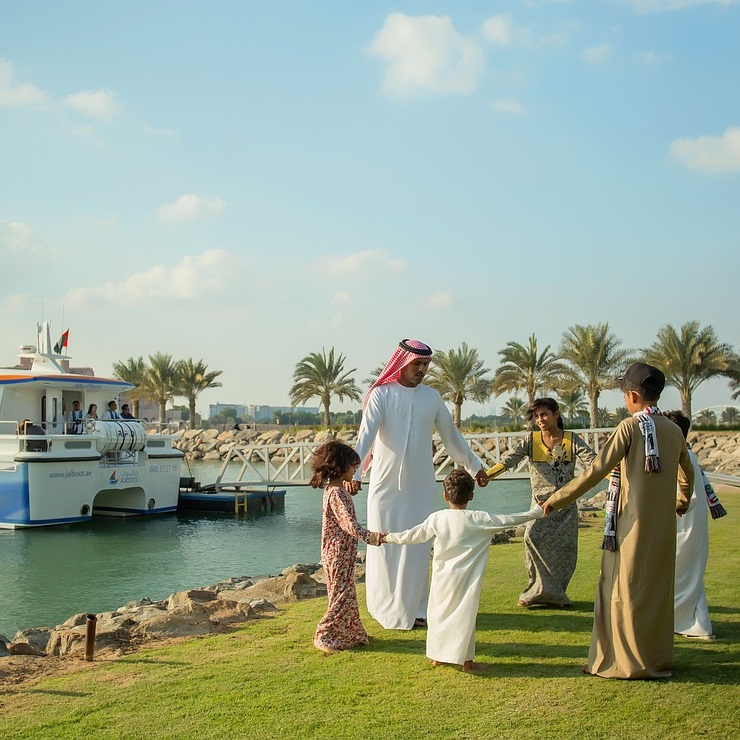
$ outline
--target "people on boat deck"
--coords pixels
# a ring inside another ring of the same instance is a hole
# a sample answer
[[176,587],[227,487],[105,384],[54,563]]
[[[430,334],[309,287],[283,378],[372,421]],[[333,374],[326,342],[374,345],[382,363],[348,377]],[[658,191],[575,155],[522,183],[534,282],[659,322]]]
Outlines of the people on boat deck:
[[130,413],[129,404],[123,404],[121,408],[120,419],[132,420],[136,418]]
[[66,428],[68,434],[82,434],[84,431],[84,414],[81,408],[79,400],[74,400],[72,406],[73,406],[72,410],[67,416],[67,424]]
[[98,419],[97,410],[97,404],[91,403],[88,408],[87,413],[85,417],[87,419]]
[[[29,419],[24,419],[19,425],[19,434],[26,436],[45,436],[46,433],[42,427],[32,423]],[[29,451],[48,451],[48,441],[44,439],[45,440],[26,440],[25,450]]]
[[115,400],[109,401],[107,410],[103,413],[102,420],[117,420],[121,418],[121,417],[117,409],[117,404]]

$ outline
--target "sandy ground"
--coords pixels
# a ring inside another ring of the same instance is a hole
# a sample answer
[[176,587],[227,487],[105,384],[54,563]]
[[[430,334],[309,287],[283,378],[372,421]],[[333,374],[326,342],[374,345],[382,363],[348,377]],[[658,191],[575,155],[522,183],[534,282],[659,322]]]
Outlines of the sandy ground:
[[125,650],[106,649],[96,652],[93,661],[87,663],[81,655],[60,657],[50,656],[16,656],[0,657],[0,694],[9,693],[32,684],[42,679],[78,672],[92,670],[101,663],[118,660],[123,657],[137,652],[142,649],[158,647],[199,638],[193,635],[176,638],[150,639],[139,645],[127,646]]

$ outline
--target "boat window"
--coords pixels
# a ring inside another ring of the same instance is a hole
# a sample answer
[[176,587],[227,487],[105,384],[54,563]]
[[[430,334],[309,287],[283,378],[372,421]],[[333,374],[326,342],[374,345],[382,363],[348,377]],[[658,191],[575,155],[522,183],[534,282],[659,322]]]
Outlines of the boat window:
[[65,441],[64,445],[65,449],[91,449],[91,441],[75,441]]

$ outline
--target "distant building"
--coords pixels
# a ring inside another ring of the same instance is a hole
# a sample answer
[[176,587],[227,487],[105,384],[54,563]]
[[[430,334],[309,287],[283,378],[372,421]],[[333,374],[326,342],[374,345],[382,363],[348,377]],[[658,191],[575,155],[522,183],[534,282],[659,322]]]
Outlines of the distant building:
[[282,414],[288,415],[300,413],[316,414],[320,413],[318,407],[306,407],[302,406],[296,407],[281,406],[277,407],[263,405],[259,406],[251,405],[248,408],[251,416],[255,422],[272,422],[276,418]]
[[218,403],[216,404],[210,404],[208,418],[211,418],[215,416],[221,415],[224,410],[228,409],[232,409],[235,413],[237,417],[242,418],[249,416],[250,414],[248,406],[239,404]]

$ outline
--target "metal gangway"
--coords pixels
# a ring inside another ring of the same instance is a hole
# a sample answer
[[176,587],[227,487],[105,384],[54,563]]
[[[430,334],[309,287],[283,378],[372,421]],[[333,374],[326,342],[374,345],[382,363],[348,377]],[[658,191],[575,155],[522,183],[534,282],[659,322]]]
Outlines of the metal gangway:
[[[312,460],[316,449],[327,440],[317,442],[273,443],[236,445],[229,450],[213,486],[215,491],[233,491],[256,485],[273,485],[308,486],[312,475]],[[464,434],[465,439],[488,469],[500,461],[501,457],[529,432],[497,432]],[[436,480],[441,482],[454,466],[454,462],[447,453],[437,434],[433,438],[432,457]],[[614,428],[577,429],[577,433],[596,453]],[[516,468],[501,475],[496,479],[525,479],[529,477],[526,457]],[[353,445],[355,439],[344,439],[348,444]],[[581,470],[577,461],[576,470]]]

